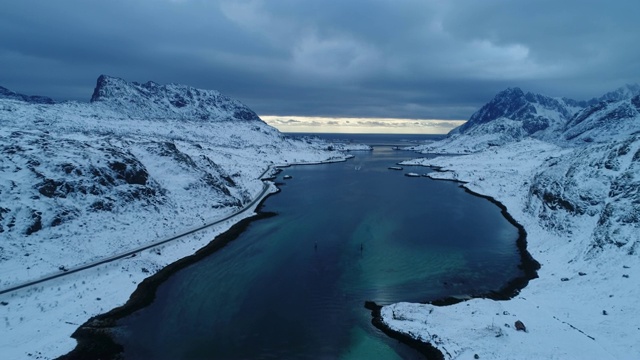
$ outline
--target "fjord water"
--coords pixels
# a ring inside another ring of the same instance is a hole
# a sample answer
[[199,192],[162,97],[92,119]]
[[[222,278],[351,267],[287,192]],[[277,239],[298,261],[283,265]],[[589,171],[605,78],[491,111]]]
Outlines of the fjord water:
[[[517,229],[502,216],[499,208],[488,200],[465,193],[458,183],[403,176],[406,171],[425,173],[427,168],[407,167],[402,171],[387,169],[400,161],[411,158],[416,154],[377,146],[372,152],[355,152],[355,158],[341,163],[285,168],[278,178],[282,191],[266,200],[261,211],[276,212],[276,216],[254,221],[238,238],[205,259],[176,273],[160,286],[153,304],[119,321],[118,342],[124,345],[126,359],[384,359],[417,358],[417,353],[387,337],[372,326],[370,312],[362,306],[367,299],[382,305],[402,301],[422,302],[450,296],[462,296],[497,290],[519,274],[520,255],[516,247]],[[292,175],[291,179],[283,180],[283,175]]]

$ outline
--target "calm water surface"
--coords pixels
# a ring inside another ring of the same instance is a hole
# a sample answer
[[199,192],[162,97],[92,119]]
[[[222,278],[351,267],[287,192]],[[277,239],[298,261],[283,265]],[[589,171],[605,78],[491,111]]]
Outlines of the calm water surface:
[[[516,247],[517,229],[505,220],[498,207],[486,200],[466,193],[455,183],[403,176],[408,171],[424,173],[428,168],[406,167],[402,172],[387,169],[400,161],[414,157],[413,153],[395,151],[388,147],[376,147],[373,152],[357,152],[355,158],[343,163],[287,168],[279,175],[282,192],[267,199],[262,211],[277,212],[277,216],[253,222],[240,237],[209,257],[178,272],[162,285],[153,304],[120,321],[119,341],[124,345],[126,359],[385,359],[418,358],[417,353],[387,337],[372,326],[370,313],[362,306],[367,299],[383,304],[401,301],[426,301],[444,297],[497,290],[509,280],[520,275],[520,257]],[[283,180],[283,175],[291,175],[293,179]]]

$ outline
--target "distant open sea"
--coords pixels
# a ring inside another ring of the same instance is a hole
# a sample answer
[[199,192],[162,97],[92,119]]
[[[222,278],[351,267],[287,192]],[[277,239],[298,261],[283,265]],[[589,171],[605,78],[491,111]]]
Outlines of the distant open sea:
[[284,133],[287,135],[293,137],[315,136],[332,142],[361,143],[371,145],[404,145],[409,146],[419,144],[428,141],[434,141],[442,139],[446,137],[446,135],[433,134],[356,134],[334,133]]

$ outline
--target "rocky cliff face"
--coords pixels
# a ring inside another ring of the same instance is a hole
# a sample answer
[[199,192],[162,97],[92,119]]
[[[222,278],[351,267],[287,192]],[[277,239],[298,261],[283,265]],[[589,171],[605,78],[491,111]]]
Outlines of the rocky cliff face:
[[[560,158],[550,159],[544,164],[531,181],[526,211],[538,217],[548,230],[569,235],[585,231],[591,231],[588,248],[580,250],[591,256],[610,245],[623,249],[626,253],[637,256],[640,249],[640,165],[640,138],[637,133],[640,126],[636,126],[636,134],[605,142],[588,144],[576,147],[569,155]],[[636,124],[640,118],[635,117]],[[585,226],[585,223],[594,225]]]

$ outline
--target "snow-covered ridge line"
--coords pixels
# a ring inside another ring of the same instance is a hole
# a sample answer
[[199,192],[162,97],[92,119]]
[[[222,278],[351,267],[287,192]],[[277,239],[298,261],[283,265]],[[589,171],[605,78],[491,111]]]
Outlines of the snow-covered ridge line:
[[141,84],[105,75],[101,75],[98,79],[95,89],[91,98],[91,102],[97,104],[105,104],[110,107],[114,107],[127,116],[150,119],[174,118],[207,121],[261,121],[257,115],[245,105],[214,90],[203,90],[180,84],[173,84],[161,85],[151,81]]
[[573,146],[596,142],[605,143],[620,137],[632,135],[637,130],[633,125],[633,121],[640,112],[640,85],[628,85],[599,98],[586,101],[579,101],[563,98],[555,98],[523,91],[518,88],[507,89],[497,94],[494,98],[475,113],[471,117],[465,124],[451,131],[445,140],[435,143],[411,147],[417,151],[441,153],[440,148],[457,153],[469,153],[483,150],[489,147],[500,146],[529,137],[553,143],[562,146]]
[[599,102],[576,114],[546,137],[523,135],[512,136],[511,130],[520,128],[526,113],[515,119],[500,117],[490,120],[463,134],[421,147],[424,152],[463,153],[468,155],[412,160],[410,164],[436,167],[442,171],[429,173],[432,178],[462,181],[467,189],[493,198],[505,205],[512,217],[527,230],[528,251],[541,265],[537,278],[511,300],[499,301],[479,298],[448,306],[401,303],[383,307],[381,313],[385,325],[414,339],[431,343],[446,359],[537,359],[541,358],[582,359],[587,358],[610,359],[640,358],[640,317],[635,306],[640,290],[636,283],[640,267],[640,121],[640,96],[622,92],[633,97]]
[[[236,222],[251,216],[255,200],[276,190],[272,184],[264,194],[263,172],[276,164],[316,162],[346,158],[346,154],[320,140],[301,141],[286,137],[251,114],[245,106],[216,92],[177,85],[151,85],[145,94],[138,85],[105,76],[100,98],[91,103],[68,102],[51,104],[25,101],[20,97],[0,97],[0,269],[0,288],[4,289],[65,269],[70,269],[146,245],[150,239],[168,239],[179,229],[201,228],[213,220],[226,218],[246,207],[248,211],[178,239],[140,251],[136,255],[0,295],[0,327],[4,335],[0,340],[3,356],[11,359],[50,358],[69,352],[76,344],[69,336],[90,317],[123,304],[141,281],[170,263],[194,253]],[[128,95],[127,101],[119,102],[118,91]],[[144,117],[148,109],[153,118]]]

